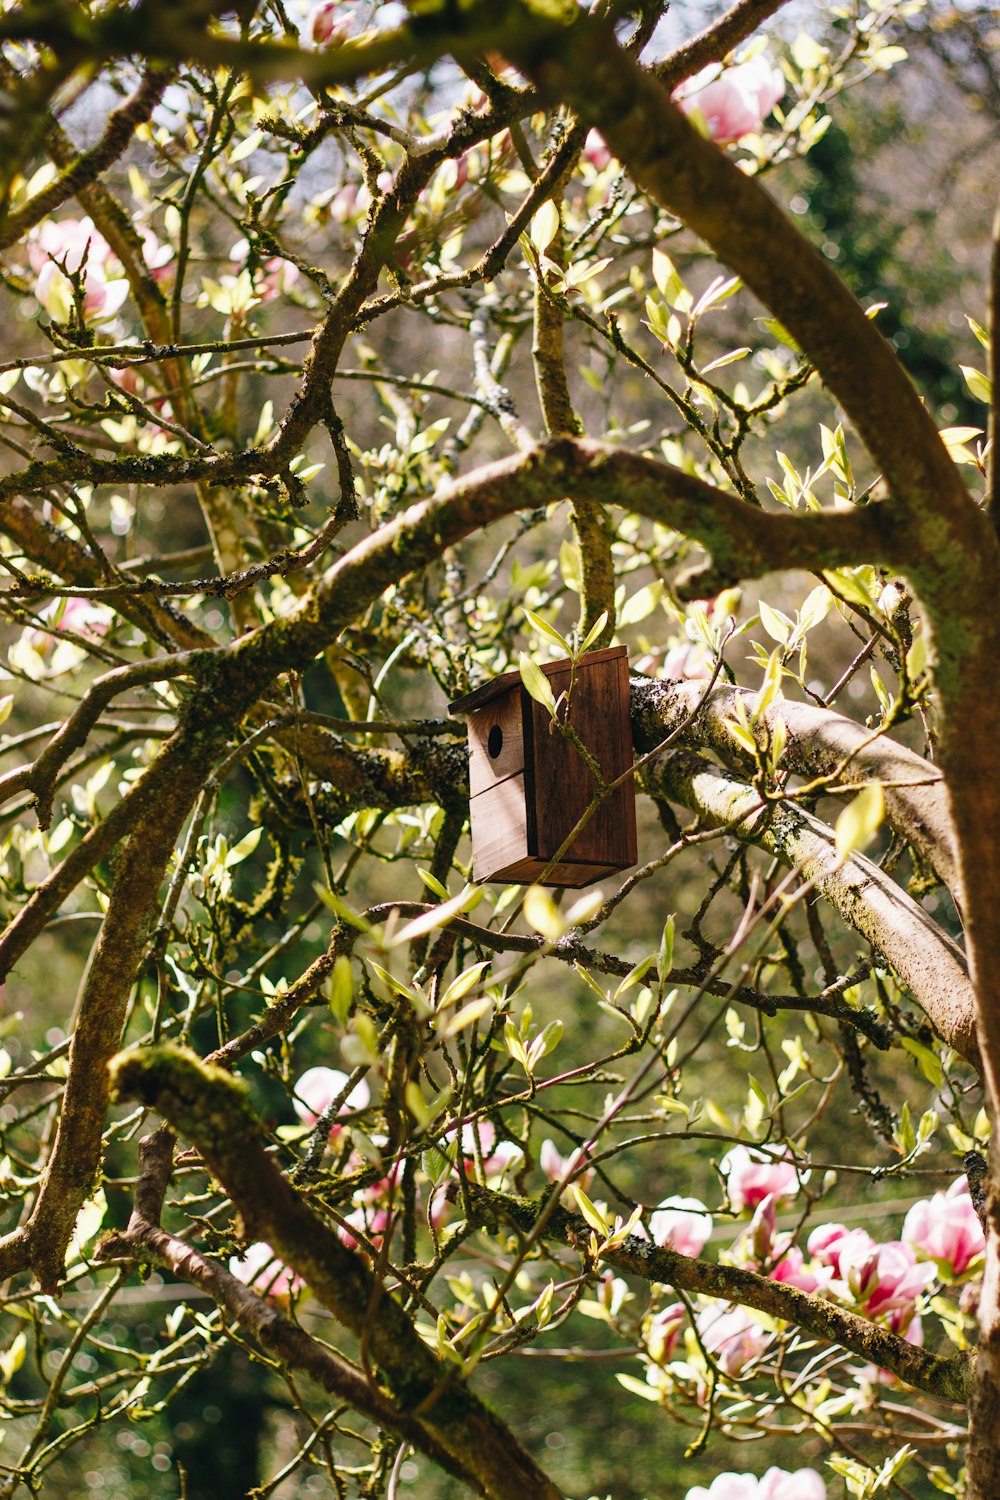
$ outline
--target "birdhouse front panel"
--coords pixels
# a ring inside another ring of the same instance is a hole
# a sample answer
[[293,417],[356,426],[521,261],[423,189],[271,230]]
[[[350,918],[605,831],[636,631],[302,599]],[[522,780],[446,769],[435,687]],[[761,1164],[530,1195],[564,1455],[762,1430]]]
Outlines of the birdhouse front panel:
[[[473,845],[473,878],[477,881],[537,881],[559,887],[580,887],[636,863],[634,787],[631,776],[601,801],[589,820],[544,878],[543,874],[593,800],[598,784],[584,757],[553,721],[547,709],[529,696],[517,672],[509,672],[450,705],[451,714],[467,715],[470,753],[470,810]],[[616,781],[633,766],[627,652],[622,646],[583,656],[572,673],[570,660],[543,665],[559,707],[560,720],[569,724],[598,765],[605,783]]]

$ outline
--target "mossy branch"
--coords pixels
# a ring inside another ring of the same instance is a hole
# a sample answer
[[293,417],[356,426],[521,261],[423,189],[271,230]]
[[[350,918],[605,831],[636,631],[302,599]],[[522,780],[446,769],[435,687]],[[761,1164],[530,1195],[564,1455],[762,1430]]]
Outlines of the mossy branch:
[[[914,1387],[940,1399],[962,1404],[969,1400],[974,1360],[964,1354],[949,1359],[928,1353],[890,1331],[828,1301],[752,1271],[690,1257],[630,1236],[618,1247],[601,1256],[600,1264],[627,1274],[758,1310],[838,1345],[887,1370]],[[533,1234],[547,1202],[501,1193],[469,1183],[469,1201],[484,1223],[513,1223],[523,1234]],[[594,1234],[583,1218],[558,1207],[547,1215],[541,1238],[563,1242],[587,1252]]]
[[267,1150],[244,1086],[223,1069],[200,1061],[194,1053],[167,1044],[124,1051],[108,1067],[114,1096],[137,1100],[161,1114],[176,1131],[194,1144],[239,1211],[249,1237],[265,1239],[339,1321],[360,1339],[399,1411],[426,1431],[432,1440],[475,1477],[484,1494],[502,1500],[522,1500],[525,1492],[546,1500],[558,1500],[559,1493],[509,1431],[459,1380],[454,1366],[445,1365],[424,1345],[403,1308],[374,1274],[360,1254],[345,1247],[334,1230],[317,1215],[285,1177]]

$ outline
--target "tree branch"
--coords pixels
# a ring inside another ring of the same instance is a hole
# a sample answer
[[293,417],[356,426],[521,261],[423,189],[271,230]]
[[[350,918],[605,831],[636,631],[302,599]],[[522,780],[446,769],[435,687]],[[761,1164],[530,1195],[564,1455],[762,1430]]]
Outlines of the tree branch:
[[[762,1311],[868,1359],[918,1389],[944,1400],[965,1404],[971,1388],[972,1362],[965,1354],[949,1359],[929,1354],[894,1333],[828,1301],[749,1270],[707,1262],[630,1236],[622,1245],[602,1255],[600,1263],[627,1274]],[[537,1233],[536,1226],[548,1202],[509,1196],[472,1183],[468,1184],[469,1202],[485,1223],[512,1222],[524,1234]],[[555,1239],[586,1252],[594,1234],[583,1218],[557,1207],[548,1215],[541,1233],[542,1239]]]
[[[929,862],[943,881],[958,894],[954,840],[944,779],[940,769],[889,737],[878,736],[843,715],[808,704],[785,700],[767,710],[763,717],[769,728],[780,718],[787,728],[787,743],[778,763],[781,768],[812,777],[839,774],[846,782],[880,780],[883,784],[888,823]],[[726,726],[736,720],[735,703],[741,699],[751,717],[753,694],[719,683],[706,694],[702,682],[653,680],[632,677],[632,720],[636,747],[642,754],[652,749],[702,705],[679,742],[711,748],[742,773],[749,775],[757,769],[753,757],[737,743]]]
[[896,884],[864,856],[856,853],[843,862],[837,854],[833,830],[810,814],[790,804],[776,805],[767,817],[759,793],[691,751],[671,750],[651,762],[644,775],[645,788],[654,796],[676,800],[714,825],[730,825],[734,836],[764,848],[802,873],[856,930],[883,955],[923,1009],[940,1037],[979,1072],[982,1066],[977,1039],[974,994],[963,953],[935,922]]
[[522,1500],[526,1493],[544,1500],[558,1500],[559,1493],[509,1431],[424,1344],[401,1306],[369,1269],[362,1255],[344,1247],[334,1230],[311,1209],[282,1173],[266,1150],[243,1087],[222,1070],[202,1064],[193,1053],[161,1046],[123,1052],[111,1064],[112,1087],[117,1098],[136,1099],[156,1111],[197,1147],[243,1217],[248,1236],[265,1239],[303,1279],[320,1301],[358,1338],[390,1388],[396,1407],[477,1480],[485,1494],[498,1500]]
[[434,1462],[480,1493],[484,1493],[474,1473],[435,1443],[421,1425],[398,1410],[357,1366],[314,1339],[269,1301],[261,1297],[219,1263],[205,1258],[185,1241],[163,1230],[158,1220],[170,1173],[174,1136],[163,1127],[140,1142],[140,1177],[136,1188],[135,1205],[126,1230],[103,1237],[94,1256],[100,1262],[123,1260],[153,1264],[206,1293],[263,1351],[289,1369],[303,1370],[324,1389],[379,1426],[427,1454]]

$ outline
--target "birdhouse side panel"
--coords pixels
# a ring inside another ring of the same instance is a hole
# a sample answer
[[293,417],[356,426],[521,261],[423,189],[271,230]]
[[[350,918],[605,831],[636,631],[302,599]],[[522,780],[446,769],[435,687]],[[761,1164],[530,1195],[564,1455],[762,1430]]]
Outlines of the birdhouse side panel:
[[525,765],[522,690],[519,683],[469,716],[468,724],[470,795],[473,799],[505,778],[523,771]]
[[522,864],[529,856],[524,773],[505,779],[470,799],[470,817],[473,848],[473,880],[481,883],[497,878],[518,879],[529,873],[533,863]]
[[[582,756],[554,725],[543,706],[531,702],[530,730],[525,737],[525,764],[529,768],[528,845],[542,858],[550,857],[560,848],[593,798],[597,782]],[[600,767],[606,783],[615,780],[633,764],[627,658],[624,653],[618,658],[583,664],[578,670],[570,704],[570,723]],[[633,784],[630,778],[605,799],[563,857],[567,861],[627,868],[637,859]],[[570,687],[569,665],[549,677],[556,698]]]

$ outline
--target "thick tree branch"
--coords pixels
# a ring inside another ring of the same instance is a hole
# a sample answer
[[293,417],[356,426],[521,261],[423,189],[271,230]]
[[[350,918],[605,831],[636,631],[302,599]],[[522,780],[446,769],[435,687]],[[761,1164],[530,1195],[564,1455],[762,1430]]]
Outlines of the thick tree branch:
[[391,1391],[396,1407],[477,1480],[485,1495],[501,1500],[522,1500],[526,1493],[544,1500],[558,1500],[559,1493],[509,1431],[423,1343],[404,1310],[369,1269],[362,1255],[344,1247],[334,1230],[318,1217],[291,1185],[266,1150],[243,1088],[218,1068],[206,1067],[191,1053],[163,1046],[126,1051],[114,1060],[111,1071],[114,1092],[119,1098],[136,1099],[156,1111],[197,1147],[241,1214],[249,1237],[264,1239],[303,1279],[317,1297],[360,1341]]
[[104,1236],[94,1258],[102,1262],[125,1260],[152,1264],[206,1293],[266,1354],[290,1370],[302,1370],[327,1391],[376,1424],[425,1453],[437,1464],[482,1494],[476,1475],[435,1443],[421,1425],[398,1410],[361,1369],[310,1336],[270,1301],[262,1298],[219,1263],[205,1258],[185,1241],[165,1231],[159,1224],[160,1210],[169,1179],[173,1147],[173,1134],[162,1128],[140,1142],[140,1176],[135,1195],[135,1206],[125,1231]]
[[791,803],[775,806],[768,814],[757,792],[691,751],[671,750],[650,762],[643,780],[649,793],[680,802],[714,825],[731,825],[735,836],[762,847],[801,872],[839,912],[841,916],[885,957],[928,1017],[940,1037],[977,1070],[982,1066],[977,1039],[974,995],[963,952],[904,891],[864,856],[856,853],[843,862],[836,851],[833,829]]
[[[887,736],[876,737],[861,725],[833,711],[785,700],[767,710],[763,717],[769,727],[782,718],[787,730],[787,743],[779,763],[780,767],[811,778],[835,775],[844,783],[877,780],[883,782],[887,819],[892,827],[926,859],[946,884],[958,895],[954,841],[943,775],[939,768]],[[642,754],[650,750],[687,720],[699,703],[703,705],[681,737],[681,743],[710,748],[747,776],[756,770],[754,759],[733,737],[727,726],[736,719],[735,702],[742,698],[750,719],[754,694],[719,683],[706,696],[704,683],[691,681],[655,681],[632,678],[632,718],[636,747]]]

